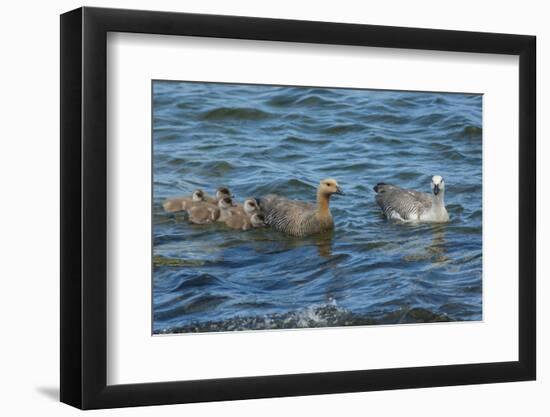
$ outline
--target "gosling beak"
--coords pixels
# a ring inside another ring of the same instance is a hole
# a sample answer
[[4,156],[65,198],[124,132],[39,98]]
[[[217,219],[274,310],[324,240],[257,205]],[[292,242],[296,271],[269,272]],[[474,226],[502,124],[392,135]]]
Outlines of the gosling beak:
[[440,190],[439,185],[434,185],[434,191],[433,189],[434,195],[438,195],[438,194]]
[[336,189],[336,194],[345,195],[345,194],[339,186],[337,186]]

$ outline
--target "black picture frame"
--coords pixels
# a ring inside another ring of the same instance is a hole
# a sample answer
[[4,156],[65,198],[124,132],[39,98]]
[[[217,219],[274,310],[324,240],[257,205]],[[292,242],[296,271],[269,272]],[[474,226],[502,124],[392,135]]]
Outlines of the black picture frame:
[[[336,393],[534,380],[536,376],[536,162],[536,38],[532,36],[272,19],[83,7],[61,15],[61,319],[61,401],[79,408],[88,409]],[[106,41],[108,32],[120,32],[345,45],[517,55],[519,59],[519,295],[519,361],[504,362],[265,376],[118,385],[107,386],[107,310],[107,178]]]

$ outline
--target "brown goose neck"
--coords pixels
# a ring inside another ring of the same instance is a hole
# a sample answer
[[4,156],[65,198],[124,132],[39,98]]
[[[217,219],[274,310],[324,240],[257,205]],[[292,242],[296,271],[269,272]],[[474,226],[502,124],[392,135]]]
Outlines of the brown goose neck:
[[323,193],[320,191],[318,191],[317,196],[317,208],[319,215],[329,217],[330,215],[329,205],[330,199],[330,194]]

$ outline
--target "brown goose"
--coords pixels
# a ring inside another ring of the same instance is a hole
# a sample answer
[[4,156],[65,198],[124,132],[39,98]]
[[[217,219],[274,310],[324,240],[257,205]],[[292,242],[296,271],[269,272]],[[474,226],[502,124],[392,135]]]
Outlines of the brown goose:
[[272,228],[290,235],[300,237],[319,233],[333,228],[333,219],[329,207],[330,197],[334,194],[344,194],[335,179],[326,179],[320,182],[317,193],[317,204],[313,204],[301,201],[292,200],[273,194],[268,195],[260,199],[260,207],[264,214],[266,224]]

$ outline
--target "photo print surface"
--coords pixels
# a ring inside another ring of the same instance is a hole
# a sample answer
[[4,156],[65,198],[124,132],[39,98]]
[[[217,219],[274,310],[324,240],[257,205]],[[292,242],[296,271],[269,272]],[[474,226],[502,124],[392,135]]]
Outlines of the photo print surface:
[[482,321],[482,94],[425,92],[152,80],[153,197],[152,210],[153,267],[152,272],[152,298],[153,334],[195,333],[469,321]]

